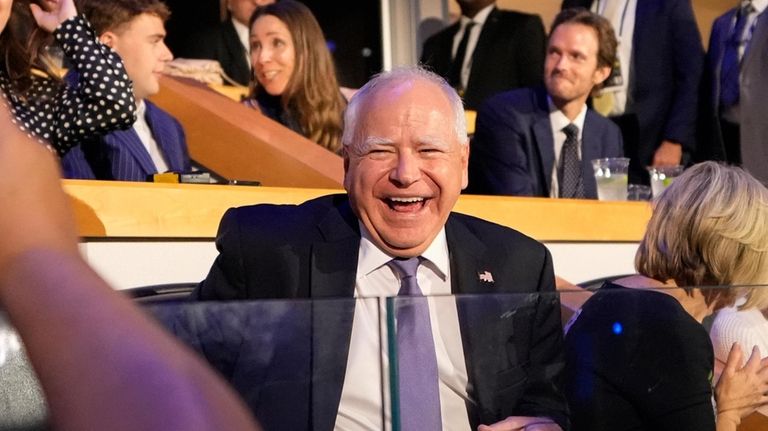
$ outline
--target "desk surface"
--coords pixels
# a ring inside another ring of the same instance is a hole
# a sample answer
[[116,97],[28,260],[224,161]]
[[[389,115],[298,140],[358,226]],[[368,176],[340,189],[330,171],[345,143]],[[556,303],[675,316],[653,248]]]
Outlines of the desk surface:
[[[89,238],[214,238],[223,211],[231,207],[262,203],[295,204],[324,194],[343,192],[339,190],[185,184],[172,184],[63,180],[64,189],[71,197],[81,236]],[[630,242],[639,242],[650,214],[650,207],[647,203],[631,202],[606,202],[559,199],[477,196],[465,195],[460,198],[455,210],[514,228],[541,241]]]

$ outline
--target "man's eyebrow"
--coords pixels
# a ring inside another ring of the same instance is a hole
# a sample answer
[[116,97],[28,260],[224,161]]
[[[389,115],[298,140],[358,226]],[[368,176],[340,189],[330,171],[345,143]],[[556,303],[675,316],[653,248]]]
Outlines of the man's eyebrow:
[[368,136],[362,140],[358,146],[358,150],[364,152],[375,146],[389,145],[393,145],[395,143],[391,139],[375,136]]

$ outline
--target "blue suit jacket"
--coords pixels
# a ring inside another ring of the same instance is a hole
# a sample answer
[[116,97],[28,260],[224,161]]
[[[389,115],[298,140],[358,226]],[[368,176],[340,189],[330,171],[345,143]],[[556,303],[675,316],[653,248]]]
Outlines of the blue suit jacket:
[[[134,181],[147,181],[147,176],[157,172],[151,157],[133,129],[122,131],[116,131],[95,140],[83,142],[68,153],[61,161],[65,178]],[[183,172],[190,170],[190,160],[186,144],[184,132],[178,121],[146,99],[146,113],[145,117],[154,138],[163,154],[170,171]]]
[[[542,88],[525,88],[499,94],[489,99],[479,110],[474,136],[472,140],[469,165],[469,193],[499,195],[534,196],[549,197],[551,187],[551,173],[555,165],[554,138],[552,133],[546,91]],[[583,129],[581,153],[585,198],[596,198],[597,194],[591,159],[622,156],[622,138],[618,127],[610,121],[588,109]]]
[[[629,79],[629,92],[626,112],[636,115],[639,128],[637,143],[625,146],[626,156],[632,159],[635,172],[647,177],[644,168],[652,163],[654,153],[663,139],[681,143],[685,151],[692,152],[695,148],[698,95],[704,57],[701,39],[693,12],[690,0],[642,0],[637,2]],[[564,0],[562,7],[590,7],[593,0]]]
[[[768,146],[766,142],[768,135],[768,120],[764,110],[765,102],[768,98],[768,82],[765,78],[768,74],[768,13],[762,13],[758,18],[748,45],[741,63],[739,104],[741,110],[740,145],[743,164],[755,177],[768,184]],[[726,40],[730,35],[735,18],[736,9],[734,8],[717,18],[713,25],[706,58],[705,81],[703,86],[701,123],[702,127],[700,140],[702,144],[698,155],[701,160],[725,160],[726,156],[719,120],[720,71]]]
[[[446,238],[450,252],[451,287],[454,294],[541,293],[542,298],[500,320],[507,310],[490,295],[481,295],[472,301],[457,304],[469,381],[469,395],[475,403],[467,403],[469,417],[474,429],[481,423],[491,423],[513,415],[552,417],[567,431],[568,423],[564,398],[557,388],[562,369],[562,337],[558,301],[553,301],[554,283],[551,255],[541,244],[513,230],[461,214],[452,213],[445,224]],[[196,299],[225,300],[292,298],[353,298],[360,236],[358,220],[352,212],[346,195],[330,195],[311,200],[299,205],[258,205],[231,209],[223,216],[216,241],[219,254],[208,275],[195,292]],[[354,310],[354,302],[314,301],[305,316],[305,326],[296,331],[296,343],[285,339],[293,336],[287,329],[269,343],[260,345],[253,356],[242,353],[243,344],[237,338],[230,343],[234,348],[224,355],[221,348],[207,349],[206,353],[230,358],[214,364],[247,401],[265,430],[332,430],[335,422],[344,381]],[[478,278],[485,270],[494,275],[489,283]],[[283,347],[295,353],[283,355]],[[254,366],[262,370],[241,371]],[[233,331],[221,331],[222,335],[238,333]],[[245,374],[255,378],[240,379]]]

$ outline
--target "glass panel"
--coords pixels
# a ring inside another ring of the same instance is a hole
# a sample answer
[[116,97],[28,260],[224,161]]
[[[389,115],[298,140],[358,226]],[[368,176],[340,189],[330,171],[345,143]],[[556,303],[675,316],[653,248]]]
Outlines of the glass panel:
[[[419,375],[401,382],[404,364],[400,353],[420,344],[405,344],[396,327],[406,321],[403,313],[420,301],[426,304],[438,377],[439,414],[442,430],[468,430],[512,416],[529,416],[564,424],[566,403],[570,405],[571,430],[626,429],[636,425],[642,429],[714,430],[714,406],[712,388],[734,341],[740,342],[746,359],[757,344],[763,356],[768,356],[768,322],[761,311],[725,308],[699,322],[695,317],[707,315],[707,307],[695,307],[702,295],[712,301],[747,295],[760,299],[768,287],[704,288],[687,292],[682,289],[635,289],[607,286],[592,292],[578,290],[545,295],[525,294],[441,296],[427,298],[214,302],[203,303],[179,302],[144,305],[176,337],[197,352],[235,388],[266,430],[402,429],[408,388],[417,394],[427,394]],[[4,319],[0,319],[0,429],[45,429],[45,402],[17,335]],[[745,416],[755,409],[754,398],[742,397],[727,408]],[[758,413],[742,418],[742,423],[757,424],[755,429],[768,429],[766,417]]]

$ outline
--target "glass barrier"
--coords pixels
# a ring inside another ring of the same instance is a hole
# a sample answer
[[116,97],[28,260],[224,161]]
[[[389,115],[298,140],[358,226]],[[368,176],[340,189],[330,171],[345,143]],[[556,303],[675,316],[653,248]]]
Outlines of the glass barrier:
[[[509,423],[527,431],[548,430],[556,423],[574,430],[655,429],[714,430],[715,412],[726,408],[745,416],[740,430],[768,429],[767,411],[755,411],[754,399],[744,395],[715,405],[713,388],[734,342],[740,342],[745,357],[735,368],[739,373],[754,344],[768,357],[768,322],[761,311],[725,307],[709,317],[707,303],[727,302],[744,295],[768,295],[768,288],[633,289],[610,285],[593,292],[565,291],[547,295],[515,294],[308,300],[273,300],[230,302],[179,302],[142,304],[168,331],[203,357],[239,393],[265,430],[406,430],[430,426],[434,429],[467,430],[509,418]],[[0,430],[46,429],[45,402],[17,335],[6,320],[0,320]],[[743,428],[753,422],[757,428]]]

